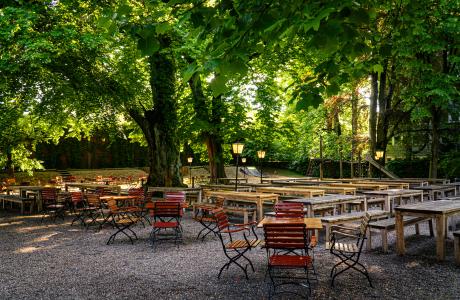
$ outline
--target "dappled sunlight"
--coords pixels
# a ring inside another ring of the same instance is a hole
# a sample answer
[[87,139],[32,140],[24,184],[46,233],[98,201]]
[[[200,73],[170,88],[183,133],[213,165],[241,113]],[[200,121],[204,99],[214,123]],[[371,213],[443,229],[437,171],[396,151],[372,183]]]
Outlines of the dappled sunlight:
[[25,223],[22,221],[16,221],[14,222],[4,223],[0,223],[0,227],[3,227],[15,225],[20,225]]
[[406,268],[413,268],[420,267],[420,263],[416,261],[411,261],[413,262],[409,262],[406,264]]
[[17,250],[16,249],[16,253],[20,253],[22,254],[26,253],[30,253],[34,252],[41,249],[39,248],[41,247],[37,247],[32,246],[28,247],[24,247]]
[[54,232],[46,235],[44,235],[33,240],[31,241],[34,243],[47,241],[52,237],[61,233],[58,232]]
[[56,225],[36,225],[34,226],[24,227],[16,230],[16,232],[21,233],[29,233],[33,231],[41,230],[45,229],[49,229],[57,227]]

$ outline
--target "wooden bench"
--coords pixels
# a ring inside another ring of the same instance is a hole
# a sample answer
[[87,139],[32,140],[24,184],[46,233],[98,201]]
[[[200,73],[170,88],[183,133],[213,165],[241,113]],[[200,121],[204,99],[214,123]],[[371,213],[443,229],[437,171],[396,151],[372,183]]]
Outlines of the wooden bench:
[[0,199],[2,202],[2,206],[4,210],[5,208],[5,202],[9,202],[12,208],[12,203],[16,203],[20,205],[21,213],[22,215],[24,212],[24,205],[28,203],[30,210],[30,214],[31,212],[32,214],[35,201],[33,198],[28,198],[22,197],[18,195],[0,195]]
[[[372,234],[372,229],[379,230],[381,234],[383,252],[386,253],[388,252],[388,231],[395,231],[395,218],[387,218],[389,219],[384,219],[376,221],[371,221],[369,224],[368,247],[368,249],[372,249],[372,243],[371,238]],[[419,230],[418,223],[425,221],[428,221],[429,223],[430,236],[433,236],[433,227],[431,218],[416,217],[410,216],[406,216],[403,220],[404,226],[416,225],[416,234],[419,235]]]
[[[352,223],[361,220],[365,213],[363,210],[358,212],[345,213],[338,215],[326,216],[321,218],[322,223],[325,228],[325,233],[326,249],[330,239],[330,229],[332,225],[348,223]],[[371,216],[372,219],[378,219],[387,218],[389,214],[389,211],[379,210],[369,210],[368,212]]]
[[249,218],[250,213],[252,217],[252,221],[257,221],[256,207],[240,206],[223,206],[223,208],[226,213],[230,212],[231,213],[242,214],[243,216],[243,221],[246,225],[247,222],[248,224]]
[[453,232],[454,240],[454,253],[456,264],[460,266],[460,230]]

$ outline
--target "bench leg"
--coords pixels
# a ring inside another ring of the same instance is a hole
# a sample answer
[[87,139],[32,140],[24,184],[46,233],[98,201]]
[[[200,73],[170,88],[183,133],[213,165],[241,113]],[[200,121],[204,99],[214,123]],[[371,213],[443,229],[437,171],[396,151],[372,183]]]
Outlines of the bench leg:
[[326,249],[329,249],[330,237],[330,224],[326,224],[325,227],[325,235]]
[[455,237],[454,242],[454,252],[456,264],[460,266],[460,239],[459,237]]
[[252,214],[252,221],[255,222],[257,221],[257,215],[256,211],[253,211]]
[[420,235],[420,230],[418,222],[416,225],[415,223],[415,229],[416,235]]
[[434,236],[433,225],[433,219],[429,219],[428,221],[430,236],[432,237]]
[[382,245],[383,252],[386,253],[388,252],[388,231],[386,229],[382,229],[381,231]]
[[247,224],[248,222],[248,211],[245,210],[243,214],[244,220],[244,224]]

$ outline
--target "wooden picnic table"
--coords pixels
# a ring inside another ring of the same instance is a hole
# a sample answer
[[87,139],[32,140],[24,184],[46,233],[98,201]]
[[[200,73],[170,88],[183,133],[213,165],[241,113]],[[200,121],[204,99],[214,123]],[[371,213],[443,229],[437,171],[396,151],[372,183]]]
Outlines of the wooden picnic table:
[[380,181],[357,181],[353,183],[361,184],[359,183],[372,184],[382,184],[386,185],[391,189],[408,189],[410,188],[410,184],[406,182],[399,182],[393,181],[395,182],[389,181],[384,181],[378,180]]
[[85,183],[66,183],[65,186],[65,191],[68,191],[69,187],[79,188],[84,194],[88,189],[93,189],[102,188],[110,190],[120,195],[121,191],[121,186],[119,185],[107,185],[103,184]]
[[312,230],[318,230],[323,228],[321,220],[321,218],[279,218],[266,216],[258,223],[257,227],[263,227],[264,224],[297,224],[301,223],[305,224],[307,229]]
[[434,218],[436,221],[436,248],[437,258],[440,262],[445,259],[445,243],[447,224],[447,220],[449,216],[460,215],[460,201],[452,200],[440,200],[436,201],[429,201],[395,207],[396,229],[396,250],[399,255],[405,255],[404,225],[403,220],[404,216],[417,216],[429,218]]
[[150,186],[147,188],[147,192],[159,192],[163,193],[168,192],[183,192],[187,195],[191,195],[195,194],[197,197],[198,202],[202,202],[202,189],[200,188],[179,187],[154,187]]
[[[388,185],[381,184],[377,184],[357,183],[352,183],[354,184],[348,183],[328,183],[330,184],[325,184],[325,186],[340,187],[353,187],[357,189],[357,191],[374,190],[384,190],[388,189]],[[324,185],[320,185],[319,188],[320,188]]]
[[428,196],[428,200],[433,201],[439,199],[437,198],[442,198],[447,196],[446,193],[452,193],[454,197],[455,196],[457,195],[456,192],[456,187],[451,185],[429,185],[425,186],[417,187],[417,189],[419,189],[427,193]]
[[[235,186],[234,185],[214,184],[203,184],[199,187],[203,189],[216,190],[229,190],[233,191],[235,190]],[[246,192],[250,192],[251,191],[251,187],[246,185],[238,185],[237,190],[238,191]]]
[[298,195],[306,197],[324,196],[325,192],[324,190],[318,189],[307,189],[303,188],[287,187],[257,187],[255,192],[262,193],[274,193],[282,195]]
[[262,220],[264,214],[263,211],[263,206],[264,202],[269,202],[275,205],[278,201],[278,194],[262,193],[248,192],[226,191],[216,191],[204,190],[203,193],[205,201],[211,197],[222,197],[226,200],[236,201],[243,202],[247,203],[248,202],[256,204],[257,214],[257,218],[259,221]]
[[318,197],[293,199],[284,200],[285,202],[289,202],[302,203],[306,206],[307,210],[307,216],[312,217],[314,216],[314,212],[316,208],[316,210],[333,206],[334,208],[334,214],[336,214],[336,206],[341,206],[341,211],[344,211],[343,207],[345,204],[354,203],[359,201],[364,202],[364,207],[366,211],[367,209],[366,200],[365,196],[334,194],[336,195],[327,195]]
[[380,197],[385,199],[384,210],[392,212],[395,205],[395,200],[399,200],[400,204],[403,198],[409,198],[410,202],[414,202],[417,197],[421,203],[423,200],[423,190],[401,189],[387,189],[389,190],[371,191],[362,191],[363,194],[369,197],[373,197],[378,198]]
[[[18,190],[19,197],[23,199],[27,198],[28,194],[33,194],[35,197],[36,202],[37,206],[37,211],[39,212],[43,209],[43,204],[41,198],[40,191],[44,189],[45,188],[54,188],[60,191],[60,187],[54,185],[38,186],[15,185],[12,185],[7,187],[7,194],[10,195],[12,191]],[[34,207],[30,206],[30,212],[32,212]],[[21,207],[21,211],[23,211],[23,207]],[[3,201],[3,205],[4,207],[4,203]]]
[[[356,188],[352,187],[335,187],[323,185],[319,188],[329,194],[335,194],[352,195],[356,195]],[[318,186],[297,185],[294,185],[290,187],[292,187],[306,189],[310,189],[315,190],[319,189]]]

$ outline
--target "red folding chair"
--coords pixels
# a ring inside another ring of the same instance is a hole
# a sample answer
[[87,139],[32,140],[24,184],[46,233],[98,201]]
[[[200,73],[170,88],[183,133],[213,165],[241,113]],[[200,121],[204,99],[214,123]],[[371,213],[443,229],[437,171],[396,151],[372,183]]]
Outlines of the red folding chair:
[[278,288],[285,285],[295,285],[308,288],[309,294],[311,294],[311,286],[309,276],[309,271],[312,267],[313,262],[309,252],[309,240],[305,223],[300,223],[270,224],[264,224],[265,248],[267,252],[268,266],[268,272],[271,283],[271,287],[269,291],[269,298],[278,294],[294,294],[300,296],[305,296],[291,288],[277,291]]
[[[153,247],[157,241],[162,240],[174,240],[175,244],[182,240],[182,228],[180,222],[182,217],[181,210],[181,204],[176,201],[156,201],[153,205],[153,215],[152,230],[150,234],[150,237]],[[163,230],[165,233],[161,234],[159,233]]]
[[41,222],[46,216],[50,216],[53,220],[54,223],[59,216],[64,221],[65,211],[65,205],[58,202],[58,189],[54,188],[44,187],[40,192],[40,197],[42,202],[43,212]]

